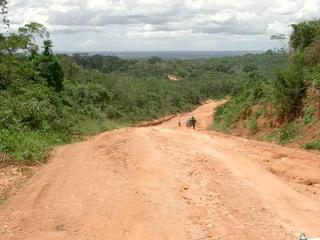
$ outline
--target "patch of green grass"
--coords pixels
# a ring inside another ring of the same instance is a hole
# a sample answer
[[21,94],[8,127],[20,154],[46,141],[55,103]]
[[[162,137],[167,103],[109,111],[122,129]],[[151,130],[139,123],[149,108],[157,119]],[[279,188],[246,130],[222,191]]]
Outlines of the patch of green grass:
[[290,123],[280,128],[279,142],[282,144],[286,144],[291,142],[297,138],[297,125],[294,123]]
[[314,112],[313,108],[307,106],[307,108],[306,106],[303,110],[303,116],[304,124],[307,124],[305,125],[313,123],[315,121]]
[[282,144],[284,145],[289,143],[297,139],[298,137],[298,131],[299,127],[297,123],[293,122],[281,126],[283,127],[276,129],[269,134],[261,138],[261,140],[266,141],[274,141],[280,144]]
[[[45,161],[47,158],[47,153],[50,148],[55,145],[60,144],[64,142],[58,135],[51,133],[43,133],[36,131],[14,130],[15,131],[5,130],[0,130],[0,152],[7,154],[11,158],[15,160],[19,163],[28,164],[32,164],[36,161],[41,162]],[[1,165],[5,165],[4,161]],[[5,158],[1,158],[5,161]]]
[[217,124],[213,123],[209,125],[207,129],[208,130],[216,131],[224,133],[229,133],[227,134],[231,133],[231,129],[224,126]]
[[0,165],[5,165],[16,162],[22,164],[31,165],[37,162],[45,162],[48,156],[48,152],[53,146],[61,144],[68,143],[72,140],[74,135],[80,136],[84,136],[98,133],[99,132],[112,130],[126,126],[126,124],[117,121],[109,120],[85,119],[87,120],[80,121],[74,128],[72,133],[58,134],[60,133],[33,131],[20,129],[8,130],[4,129],[0,131],[0,153],[4,153],[4,157],[0,157]]
[[227,133],[229,133],[231,129],[231,126],[241,114],[240,115],[239,109],[235,109],[233,103],[228,102],[221,106],[217,107],[214,118],[213,122],[210,127],[209,129],[210,129]]
[[213,130],[226,133],[230,133],[230,124],[226,124],[224,118],[224,113],[226,105],[227,104],[223,104],[215,109],[215,113],[214,115],[213,122],[209,125],[207,129],[209,130]]
[[318,140],[314,140],[306,143],[302,145],[303,148],[309,150],[320,150],[320,139],[316,139]]
[[108,131],[124,127],[128,125],[128,124],[119,121],[104,119],[106,120],[101,120],[89,118],[80,122],[77,126],[75,130],[78,134],[83,136],[88,135],[94,134],[105,131]]
[[257,115],[255,114],[251,116],[248,120],[245,125],[246,128],[249,129],[251,134],[253,134],[257,132],[258,130]]

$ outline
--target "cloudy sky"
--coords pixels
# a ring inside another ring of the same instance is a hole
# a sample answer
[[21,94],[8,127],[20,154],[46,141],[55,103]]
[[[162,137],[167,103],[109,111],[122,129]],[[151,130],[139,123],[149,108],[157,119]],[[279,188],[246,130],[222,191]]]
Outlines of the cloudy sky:
[[298,21],[319,17],[320,9],[320,0],[9,0],[9,18],[13,28],[30,21],[35,21],[45,24],[51,32],[51,36],[54,41],[55,49],[59,51],[115,51],[138,50],[264,50],[275,47],[276,43],[268,39],[270,35],[276,33],[289,33],[289,25]]

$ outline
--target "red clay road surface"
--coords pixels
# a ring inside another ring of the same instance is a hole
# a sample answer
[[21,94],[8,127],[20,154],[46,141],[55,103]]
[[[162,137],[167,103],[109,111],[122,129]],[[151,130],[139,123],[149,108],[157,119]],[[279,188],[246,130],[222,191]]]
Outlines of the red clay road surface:
[[320,158],[318,154],[283,147],[268,143],[262,143],[204,130],[211,121],[213,110],[220,102],[209,102],[192,112],[199,122],[197,130],[177,126],[178,119],[185,121],[191,114],[183,114],[159,126],[140,128],[128,128],[100,134],[86,141],[57,148],[54,152],[52,159],[34,175],[20,192],[0,208],[0,240],[42,240],[190,240],[220,239],[233,240],[264,239],[296,239],[296,234],[304,231],[310,236],[320,236]]

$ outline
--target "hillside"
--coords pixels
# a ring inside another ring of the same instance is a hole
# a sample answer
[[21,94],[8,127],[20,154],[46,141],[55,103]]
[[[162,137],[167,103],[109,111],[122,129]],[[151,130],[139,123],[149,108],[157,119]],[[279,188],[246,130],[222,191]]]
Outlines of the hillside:
[[[288,66],[278,71],[273,78],[266,80],[264,76],[259,76],[243,84],[238,92],[224,105],[218,109],[212,128],[228,132],[238,135],[262,140],[273,141],[283,144],[289,144],[295,146],[300,146],[307,149],[313,149],[320,150],[320,87],[320,20],[313,20],[292,25],[293,31],[289,38],[290,46],[290,53],[287,60]],[[252,75],[257,74],[253,70]]]

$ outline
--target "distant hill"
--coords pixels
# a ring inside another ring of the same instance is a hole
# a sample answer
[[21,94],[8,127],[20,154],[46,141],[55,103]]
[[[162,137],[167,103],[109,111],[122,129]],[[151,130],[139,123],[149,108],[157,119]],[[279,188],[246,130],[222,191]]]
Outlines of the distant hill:
[[112,52],[107,52],[101,51],[102,52],[95,51],[97,52],[60,52],[58,53],[72,54],[77,53],[85,55],[95,55],[112,56],[116,56],[124,59],[128,59],[147,58],[158,57],[164,59],[196,59],[205,58],[222,57],[235,56],[239,56],[247,54],[255,54],[262,53],[262,51],[134,51]]

